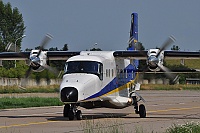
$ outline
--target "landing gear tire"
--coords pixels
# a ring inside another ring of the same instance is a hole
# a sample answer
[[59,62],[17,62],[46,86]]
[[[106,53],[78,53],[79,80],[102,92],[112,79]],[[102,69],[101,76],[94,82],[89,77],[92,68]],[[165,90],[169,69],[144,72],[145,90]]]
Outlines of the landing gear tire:
[[146,116],[146,110],[144,105],[142,103],[139,107],[139,114],[140,118],[145,118]]
[[77,120],[82,120],[82,114],[81,110],[78,110],[76,113]]
[[70,105],[68,104],[67,103],[64,107],[63,112],[63,117],[68,117],[68,114],[70,109]]
[[76,116],[77,121],[78,120],[82,120],[82,114],[81,110],[78,110],[76,105],[74,104],[67,104],[64,106],[63,113],[63,117],[68,117],[70,121],[71,120],[74,120]]

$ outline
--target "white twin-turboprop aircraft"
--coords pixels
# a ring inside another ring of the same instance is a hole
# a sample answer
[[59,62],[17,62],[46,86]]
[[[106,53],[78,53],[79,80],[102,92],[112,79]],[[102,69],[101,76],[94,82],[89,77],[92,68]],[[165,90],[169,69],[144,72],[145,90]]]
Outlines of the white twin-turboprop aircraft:
[[138,17],[137,13],[133,13],[131,23],[130,37],[129,46],[127,50],[121,51],[84,51],[78,52],[56,51],[43,51],[43,47],[47,44],[52,37],[50,35],[46,35],[41,45],[41,50],[33,50],[30,52],[22,52],[18,53],[14,52],[4,52],[0,53],[0,60],[25,60],[30,59],[29,68],[26,74],[26,78],[27,78],[31,70],[39,72],[45,69],[50,69],[50,70],[54,69],[47,65],[48,60],[67,60],[65,65],[63,78],[60,87],[60,97],[61,101],[65,104],[63,112],[63,116],[68,117],[70,121],[75,119],[82,120],[82,115],[81,111],[76,108],[80,106],[88,109],[105,107],[106,108],[110,108],[121,109],[130,106],[134,106],[135,113],[138,114],[142,118],[146,117],[146,110],[144,104],[137,105],[140,100],[145,101],[135,90],[140,90],[140,85],[137,81],[138,77],[138,67],[139,63],[138,60],[146,60],[147,65],[149,70],[154,72],[161,71],[167,73],[169,77],[173,77],[170,75],[171,71],[163,65],[163,60],[166,58],[176,58],[182,59],[189,58],[200,59],[200,52],[169,51],[165,50],[167,46],[174,42],[175,38],[171,37],[170,36],[160,49],[152,49],[145,51],[137,50],[135,45],[137,44],[138,36]]

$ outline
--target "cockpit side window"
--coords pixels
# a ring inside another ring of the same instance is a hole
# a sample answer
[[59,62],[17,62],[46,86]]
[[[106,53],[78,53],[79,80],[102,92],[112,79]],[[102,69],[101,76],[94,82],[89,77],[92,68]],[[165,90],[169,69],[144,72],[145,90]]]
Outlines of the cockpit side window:
[[69,61],[71,62],[66,62],[65,67],[65,74],[74,73],[86,73],[98,75],[97,76],[101,79],[99,80],[103,80],[103,64],[99,62],[93,61]]

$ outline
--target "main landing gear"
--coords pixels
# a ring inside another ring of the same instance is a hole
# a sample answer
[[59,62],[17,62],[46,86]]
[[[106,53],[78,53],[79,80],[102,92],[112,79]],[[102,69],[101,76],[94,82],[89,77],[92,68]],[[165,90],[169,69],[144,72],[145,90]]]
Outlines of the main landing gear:
[[133,102],[132,106],[133,104],[135,111],[136,114],[139,114],[140,118],[145,118],[146,116],[146,110],[144,105],[142,104],[139,105],[139,110],[138,107],[138,103],[140,100],[144,101],[144,100],[141,96],[139,100],[138,101],[136,96],[131,96],[133,101]]
[[74,104],[65,104],[63,112],[63,116],[66,117],[70,118],[68,119],[70,120],[74,120],[76,116],[77,121],[78,120],[82,120],[82,114],[81,110],[78,110],[76,105]]

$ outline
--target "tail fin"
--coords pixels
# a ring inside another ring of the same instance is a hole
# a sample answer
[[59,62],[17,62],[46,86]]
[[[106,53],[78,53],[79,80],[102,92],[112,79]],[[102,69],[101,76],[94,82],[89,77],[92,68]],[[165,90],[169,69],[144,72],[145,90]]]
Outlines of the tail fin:
[[138,14],[136,13],[132,13],[131,16],[131,25],[130,34],[129,45],[127,50],[135,50],[136,49],[134,45],[138,40]]
[[[136,45],[136,44],[138,41],[138,14],[136,13],[132,13],[131,16],[131,22],[130,37],[129,42],[127,50],[136,50],[138,49]],[[137,69],[139,65],[139,60],[133,60],[134,67],[133,68],[133,69]]]

